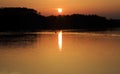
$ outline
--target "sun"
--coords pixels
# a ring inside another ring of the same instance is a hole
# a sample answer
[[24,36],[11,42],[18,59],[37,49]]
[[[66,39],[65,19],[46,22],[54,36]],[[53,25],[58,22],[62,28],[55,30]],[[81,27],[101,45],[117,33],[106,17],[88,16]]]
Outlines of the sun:
[[58,8],[57,11],[58,9],[58,13],[62,13],[63,9],[62,11],[62,8]]

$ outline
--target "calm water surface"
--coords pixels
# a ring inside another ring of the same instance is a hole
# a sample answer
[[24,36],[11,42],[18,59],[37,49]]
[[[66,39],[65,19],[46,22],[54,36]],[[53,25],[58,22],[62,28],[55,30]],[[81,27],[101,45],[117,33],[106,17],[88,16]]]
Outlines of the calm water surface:
[[69,32],[63,32],[62,37],[62,48],[60,51],[58,44],[58,33],[52,32],[39,32],[35,33],[21,34],[16,34],[12,35],[7,33],[3,34],[0,35],[0,74],[120,74],[120,33],[107,33],[109,32],[101,33],[91,33],[83,32],[85,33]]

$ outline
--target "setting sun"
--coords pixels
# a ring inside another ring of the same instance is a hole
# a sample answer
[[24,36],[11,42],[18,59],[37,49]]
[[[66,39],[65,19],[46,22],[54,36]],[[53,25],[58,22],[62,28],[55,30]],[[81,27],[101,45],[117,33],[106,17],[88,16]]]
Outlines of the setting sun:
[[58,8],[57,11],[58,9],[58,13],[62,13],[62,8]]

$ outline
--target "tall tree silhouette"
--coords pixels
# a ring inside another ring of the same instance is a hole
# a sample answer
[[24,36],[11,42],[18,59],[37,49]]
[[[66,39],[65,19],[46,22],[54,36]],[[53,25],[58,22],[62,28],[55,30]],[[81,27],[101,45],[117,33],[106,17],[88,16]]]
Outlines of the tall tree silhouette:
[[17,7],[15,8],[0,8],[0,31],[34,31],[49,30],[66,29],[83,29],[85,31],[96,31],[109,30],[117,28],[120,28],[120,20],[111,19],[109,20],[104,17],[96,15],[89,15],[75,14],[69,15],[49,16],[46,17],[40,14],[40,13],[33,9],[27,8],[21,8]]

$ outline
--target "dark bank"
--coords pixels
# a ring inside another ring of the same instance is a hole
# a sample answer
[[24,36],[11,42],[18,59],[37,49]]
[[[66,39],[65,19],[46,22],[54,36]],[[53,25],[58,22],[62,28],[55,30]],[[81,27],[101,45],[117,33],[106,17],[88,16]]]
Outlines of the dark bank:
[[63,29],[61,30],[68,29],[73,29],[79,31],[101,31],[112,30],[119,29],[120,27],[120,20],[118,19],[108,19],[105,17],[100,16],[96,15],[89,15],[77,14],[67,15],[63,15],[53,16],[55,15],[49,16],[44,16],[40,14],[40,13],[33,9],[27,8],[13,7],[15,8],[11,7],[8,7],[10,8],[0,8],[0,31],[3,32],[30,32],[46,30],[54,30]]

